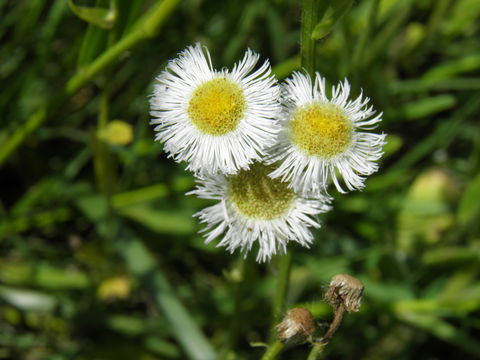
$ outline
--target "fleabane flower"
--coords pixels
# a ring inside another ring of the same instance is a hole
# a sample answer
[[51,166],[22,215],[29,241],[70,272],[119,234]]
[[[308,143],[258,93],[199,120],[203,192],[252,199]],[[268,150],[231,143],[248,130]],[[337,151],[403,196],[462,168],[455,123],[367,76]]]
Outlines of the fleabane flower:
[[328,211],[330,198],[325,196],[315,199],[309,199],[296,192],[285,183],[278,179],[271,178],[268,174],[274,170],[274,165],[266,165],[259,162],[254,162],[249,169],[244,169],[233,175],[206,176],[199,178],[197,188],[188,194],[194,194],[201,198],[219,200],[217,204],[206,208],[195,215],[206,225],[205,230],[207,243],[218,237],[223,237],[217,246],[225,246],[232,254],[237,248],[246,253],[251,250],[254,243],[258,241],[259,249],[256,261],[263,262],[270,259],[273,254],[285,253],[288,241],[294,241],[308,248],[313,239],[310,229],[320,227],[316,217],[319,213]]
[[281,110],[277,80],[271,74],[271,70],[268,60],[255,70],[259,55],[248,49],[240,62],[231,69],[213,70],[208,50],[197,43],[193,46],[189,46],[167,65],[165,70],[157,77],[153,95],[150,101],[152,119],[151,124],[156,124],[156,140],[164,142],[164,149],[177,161],[188,161],[188,169],[196,173],[217,173],[234,174],[265,155],[265,149],[275,143],[279,130],[278,116]]
[[338,191],[345,192],[338,178],[340,174],[348,190],[363,189],[365,177],[377,171],[378,167],[375,161],[379,159],[383,153],[382,148],[385,142],[385,134],[378,134],[370,132],[381,119],[382,113],[376,115],[372,107],[367,105],[370,100],[360,95],[356,100],[349,100],[350,86],[347,80],[333,87],[331,98],[326,96],[325,79],[317,72],[313,83],[309,75],[294,72],[291,78],[287,79],[282,90],[283,114],[281,120],[282,130],[279,136],[279,141],[271,150],[271,162],[280,162],[280,166],[270,176],[290,182],[295,190],[310,193],[325,192],[331,178]]

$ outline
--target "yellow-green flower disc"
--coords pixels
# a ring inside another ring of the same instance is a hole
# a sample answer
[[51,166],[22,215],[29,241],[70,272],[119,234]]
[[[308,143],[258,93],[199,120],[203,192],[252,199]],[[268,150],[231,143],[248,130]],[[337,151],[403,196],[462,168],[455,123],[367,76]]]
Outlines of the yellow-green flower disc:
[[239,212],[250,218],[257,219],[270,220],[280,217],[288,211],[295,197],[294,191],[288,187],[286,183],[282,182],[278,179],[272,179],[267,175],[274,169],[270,166],[256,163],[248,170],[243,170],[229,179],[229,199],[236,207]]
[[198,129],[204,133],[217,136],[225,134],[235,130],[243,116],[247,104],[242,89],[236,84],[225,78],[217,78],[206,82],[196,88],[191,97],[188,108],[188,113],[192,122]]
[[345,113],[340,108],[333,104],[328,103],[324,104],[315,103],[313,104],[299,108],[293,115],[291,122],[291,131],[292,143],[309,155],[317,156],[323,158],[330,158],[342,153],[351,144],[353,132],[353,127]]

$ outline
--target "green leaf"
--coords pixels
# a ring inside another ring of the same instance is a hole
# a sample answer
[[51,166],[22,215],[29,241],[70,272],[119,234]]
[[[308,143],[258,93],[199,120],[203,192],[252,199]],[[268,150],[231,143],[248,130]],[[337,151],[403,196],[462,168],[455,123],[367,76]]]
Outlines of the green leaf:
[[337,0],[331,2],[331,8],[326,12],[324,17],[321,22],[316,25],[312,33],[312,39],[319,40],[325,37],[332,31],[335,24],[343,17],[353,4],[353,0]]
[[477,175],[470,183],[467,188],[461,200],[458,212],[458,219],[461,224],[464,225],[476,219],[480,212],[480,175]]
[[400,319],[433,335],[443,340],[453,344],[476,356],[480,356],[480,344],[476,339],[469,336],[466,332],[459,329],[434,315],[416,313],[412,312],[398,313]]
[[53,290],[70,289],[85,289],[90,283],[88,276],[84,273],[77,270],[60,268],[46,264],[42,264],[35,269],[35,283],[40,287]]
[[402,138],[396,135],[390,134],[386,136],[386,143],[383,150],[384,150],[384,157],[388,157],[396,153],[402,147],[404,142]]
[[332,30],[333,29],[334,21],[332,17],[327,17],[327,18],[315,26],[315,27],[312,34],[312,38],[316,40],[320,40],[327,36]]
[[118,213],[141,224],[155,232],[165,234],[184,235],[193,234],[195,227],[195,223],[191,216],[182,214],[156,210],[150,206],[144,205],[135,205],[118,209]]
[[86,194],[79,196],[76,200],[76,204],[79,208],[91,221],[96,222],[105,219],[108,211],[108,205],[106,200],[104,197],[91,193],[93,194]]
[[143,318],[136,317],[123,315],[113,315],[107,319],[107,323],[109,327],[118,332],[132,336],[137,336],[147,331],[147,324]]
[[458,201],[459,193],[457,182],[450,172],[443,169],[433,168],[424,171],[416,177],[409,190],[405,198],[401,209],[398,215],[397,230],[397,243],[399,248],[406,252],[410,252],[416,249],[418,244],[431,244],[439,242],[442,238],[442,234],[453,226],[454,222],[454,216],[451,210],[451,205]]
[[8,303],[22,310],[43,311],[51,311],[56,306],[56,302],[55,298],[49,295],[34,291],[27,290],[23,289],[18,289],[2,286],[0,286],[0,299],[2,299]]
[[341,273],[349,273],[349,268],[348,261],[343,257],[339,256],[331,257],[319,259],[315,258],[311,258],[307,260],[305,265],[309,270],[314,277],[318,280],[328,282],[332,276]]
[[480,54],[473,54],[448,62],[444,63],[438,66],[432,68],[427,72],[423,75],[423,79],[444,79],[452,77],[459,74],[471,72],[480,69]]
[[212,360],[217,358],[214,350],[192,317],[189,312],[177,298],[172,287],[165,276],[157,266],[155,259],[148,249],[141,241],[135,238],[131,238],[124,233],[121,234],[117,242],[117,248],[120,253],[135,276],[141,279],[142,283],[153,296],[170,326],[173,335],[183,348],[190,359],[197,359]]
[[391,305],[393,301],[399,300],[410,299],[414,298],[414,295],[411,289],[407,287],[404,283],[398,282],[389,282],[385,281],[379,282],[372,280],[367,277],[363,276],[359,278],[365,284],[365,293],[366,297],[376,301]]
[[41,288],[54,290],[77,289],[83,289],[89,285],[90,281],[86,274],[78,270],[55,267],[46,263],[36,264],[32,264],[17,262],[6,262],[0,263],[0,281],[5,284],[25,286],[35,285]]
[[480,257],[480,246],[475,246],[475,242],[472,246],[467,247],[453,246],[444,246],[440,248],[429,249],[427,253],[422,256],[422,261],[425,265],[430,266],[428,265],[436,266],[434,265],[442,266],[449,265],[452,263],[462,263],[466,262],[477,261]]
[[114,24],[117,17],[117,11],[112,1],[109,9],[94,7],[79,6],[74,4],[73,0],[69,0],[68,4],[73,12],[80,18],[88,23],[93,24],[104,29],[112,29]]
[[112,201],[114,208],[119,208],[127,206],[132,204],[151,201],[152,200],[164,197],[168,194],[169,190],[165,184],[159,184],[150,186],[121,193],[114,195]]
[[107,43],[108,33],[102,29],[92,24],[90,24],[87,29],[85,34],[83,37],[82,43],[79,51],[77,64],[79,68],[85,67],[93,61],[100,54],[104,51]]
[[170,358],[180,358],[180,352],[177,346],[153,336],[150,336],[145,338],[144,344],[145,348],[159,355]]
[[457,102],[454,96],[445,94],[421,99],[407,104],[394,115],[397,118],[412,120],[425,118],[429,117],[446,110],[454,107]]
[[300,58],[299,56],[295,56],[282,62],[278,64],[272,68],[272,71],[276,76],[279,80],[283,79],[290,75],[294,70],[298,70],[301,68],[300,63]]

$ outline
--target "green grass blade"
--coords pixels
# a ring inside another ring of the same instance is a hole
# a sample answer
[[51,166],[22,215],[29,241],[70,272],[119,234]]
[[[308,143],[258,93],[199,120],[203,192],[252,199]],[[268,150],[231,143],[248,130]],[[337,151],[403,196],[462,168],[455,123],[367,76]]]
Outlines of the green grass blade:
[[167,279],[159,269],[153,256],[140,240],[131,237],[123,236],[117,243],[118,250],[135,276],[139,277],[144,285],[153,295],[158,305],[161,309],[171,328],[173,335],[181,345],[190,359],[201,360],[212,360],[217,358],[214,350],[197,325],[191,316],[175,295],[172,288]]

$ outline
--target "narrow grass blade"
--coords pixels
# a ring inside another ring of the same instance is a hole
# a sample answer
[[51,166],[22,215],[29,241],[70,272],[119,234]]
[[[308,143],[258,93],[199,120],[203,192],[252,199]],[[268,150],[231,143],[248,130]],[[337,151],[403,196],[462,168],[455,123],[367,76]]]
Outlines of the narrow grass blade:
[[127,236],[123,236],[118,241],[118,250],[127,263],[128,266],[134,275],[140,278],[143,284],[154,297],[158,305],[161,309],[171,328],[173,335],[181,345],[190,359],[201,360],[212,360],[217,358],[214,350],[186,309],[176,297],[171,286],[166,278],[159,269],[154,258],[140,240]]

